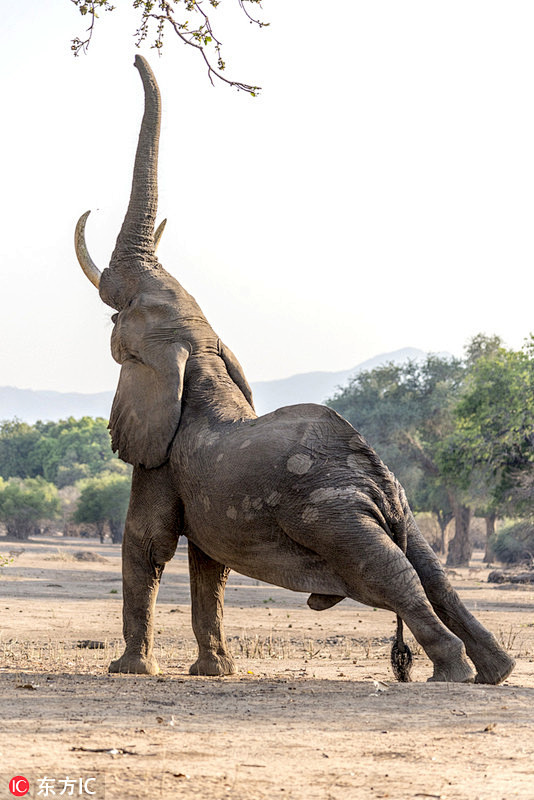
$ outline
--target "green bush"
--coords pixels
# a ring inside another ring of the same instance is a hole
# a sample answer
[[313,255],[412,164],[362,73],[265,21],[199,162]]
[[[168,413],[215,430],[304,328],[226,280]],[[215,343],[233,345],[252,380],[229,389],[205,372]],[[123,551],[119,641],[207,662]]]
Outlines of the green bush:
[[16,478],[11,478],[7,482],[0,478],[0,520],[5,523],[9,538],[25,539],[38,530],[40,522],[52,520],[58,517],[60,509],[60,500],[56,486],[39,477],[23,480]]
[[103,473],[97,477],[80,482],[79,486],[81,493],[73,520],[77,523],[95,523],[102,540],[104,533],[103,524],[108,523],[114,543],[121,541],[129,502],[131,483],[130,475],[111,473]]
[[47,481],[55,484],[59,489],[85,478],[93,477],[105,471],[113,470],[118,461],[111,448],[111,443],[106,419],[85,417],[78,420],[71,418],[57,422],[39,422],[31,426],[18,420],[0,422],[0,476],[5,479],[15,477],[23,479],[42,477]]
[[493,546],[495,554],[498,560],[505,563],[517,563],[534,558],[534,523],[524,520],[506,526],[493,537]]

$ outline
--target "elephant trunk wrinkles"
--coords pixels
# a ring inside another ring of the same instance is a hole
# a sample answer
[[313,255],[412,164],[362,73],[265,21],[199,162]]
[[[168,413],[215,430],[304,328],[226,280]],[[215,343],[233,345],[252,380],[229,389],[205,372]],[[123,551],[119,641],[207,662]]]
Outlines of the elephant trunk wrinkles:
[[114,269],[143,271],[156,266],[154,231],[157,208],[158,193],[157,186],[157,169],[161,114],[161,98],[155,78],[147,62],[143,57],[136,55],[134,65],[139,71],[144,86],[145,108],[137,147],[129,206],[110,261],[110,267]]

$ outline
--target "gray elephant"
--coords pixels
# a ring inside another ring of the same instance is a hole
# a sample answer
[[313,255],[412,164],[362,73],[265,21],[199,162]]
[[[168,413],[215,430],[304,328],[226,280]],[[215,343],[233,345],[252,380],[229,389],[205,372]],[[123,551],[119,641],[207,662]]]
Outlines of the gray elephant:
[[153,654],[153,615],[159,583],[165,563],[172,558],[180,534],[188,538],[193,626],[200,652],[190,672],[218,676],[236,671],[223,632],[223,593],[229,569],[289,589],[310,594],[308,603],[315,611],[327,608],[346,597],[396,613],[399,620],[395,659],[398,678],[408,679],[408,655],[402,639],[402,619],[433,662],[433,681],[471,681],[475,677],[465,651],[476,667],[476,681],[497,684],[508,676],[515,664],[490,633],[468,612],[446,578],[442,566],[416,526],[402,487],[357,431],[333,410],[319,405],[293,405],[258,418],[254,412],[251,392],[238,360],[213,331],[196,302],[156,260],[157,156],[160,122],[160,95],[148,62],[138,55],[135,60],[145,89],[145,109],[138,145],[129,207],[108,268],[101,273],[93,263],[85,246],[85,213],[76,229],[76,252],[82,268],[99,289],[102,300],[116,310],[111,343],[113,357],[122,367],[110,419],[112,442],[120,457],[134,466],[132,492],[123,541],[124,654],[110,665],[110,671],[153,674],[159,670]]

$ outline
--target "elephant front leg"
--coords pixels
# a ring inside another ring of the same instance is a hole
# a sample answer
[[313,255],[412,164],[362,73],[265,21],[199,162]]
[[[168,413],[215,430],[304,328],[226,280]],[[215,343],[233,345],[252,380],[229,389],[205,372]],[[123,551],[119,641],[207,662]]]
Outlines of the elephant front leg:
[[199,649],[199,656],[190,669],[190,674],[215,676],[232,674],[236,672],[235,664],[227,648],[223,624],[224,591],[230,569],[208,556],[189,540],[188,544],[192,613],[192,625]]
[[125,526],[122,549],[123,599],[123,633],[126,647],[122,656],[110,664],[109,671],[115,673],[130,673],[154,675],[160,671],[153,652],[155,604],[165,563],[171,559],[174,554],[179,536],[180,512],[177,502],[170,492],[166,493],[167,479],[163,471],[157,470],[146,471],[142,468],[136,468],[133,475],[131,499]]
[[153,675],[159,673],[159,667],[153,653],[155,607],[163,565],[151,565],[136,541],[136,536],[127,523],[123,541],[123,634],[126,646],[122,656],[110,663],[109,672],[116,673],[131,673]]

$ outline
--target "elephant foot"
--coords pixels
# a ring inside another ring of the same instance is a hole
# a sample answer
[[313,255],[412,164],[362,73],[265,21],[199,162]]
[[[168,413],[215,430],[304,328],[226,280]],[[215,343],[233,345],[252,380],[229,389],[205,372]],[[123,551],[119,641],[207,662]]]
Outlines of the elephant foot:
[[428,682],[446,682],[473,683],[475,679],[475,672],[464,657],[458,663],[442,666],[434,665],[434,670],[433,674],[428,680]]
[[475,679],[475,683],[480,683],[496,685],[505,680],[511,673],[515,666],[515,660],[503,651],[490,665],[482,667],[480,664],[477,664],[477,673]]
[[119,673],[134,674],[157,675],[160,671],[157,661],[153,656],[145,657],[124,653],[121,657],[111,662],[108,669],[109,673]]
[[231,656],[227,654],[216,654],[210,653],[199,657],[195,663],[190,667],[189,672],[192,675],[221,676],[235,674],[237,670]]

